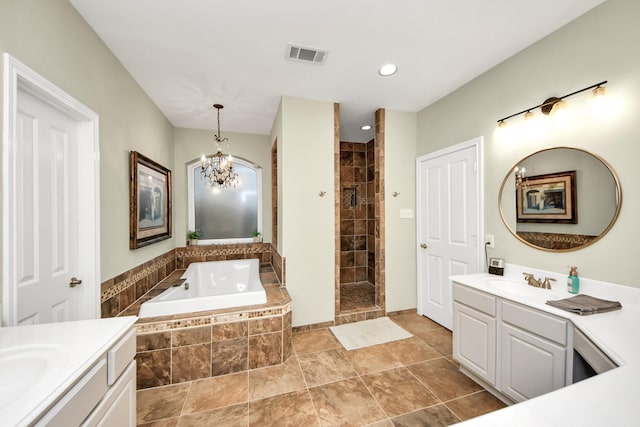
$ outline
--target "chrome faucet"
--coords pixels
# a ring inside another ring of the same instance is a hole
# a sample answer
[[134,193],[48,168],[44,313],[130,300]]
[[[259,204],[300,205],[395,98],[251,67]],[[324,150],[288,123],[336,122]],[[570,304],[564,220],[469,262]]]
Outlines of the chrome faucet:
[[550,281],[556,281],[556,279],[545,277],[544,281],[541,280],[543,279],[536,279],[534,275],[530,273],[523,272],[524,277],[527,282],[528,285],[539,288],[546,289],[551,289],[551,286]]

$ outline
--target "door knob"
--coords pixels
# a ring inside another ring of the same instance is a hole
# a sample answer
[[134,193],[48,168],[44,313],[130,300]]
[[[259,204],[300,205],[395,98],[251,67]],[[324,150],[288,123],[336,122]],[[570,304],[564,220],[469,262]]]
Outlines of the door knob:
[[422,243],[421,242],[420,247],[423,249],[427,249],[428,246],[426,245],[428,244]]
[[69,286],[72,288],[73,288],[81,284],[82,282],[82,280],[75,278],[77,277],[72,277],[70,280]]

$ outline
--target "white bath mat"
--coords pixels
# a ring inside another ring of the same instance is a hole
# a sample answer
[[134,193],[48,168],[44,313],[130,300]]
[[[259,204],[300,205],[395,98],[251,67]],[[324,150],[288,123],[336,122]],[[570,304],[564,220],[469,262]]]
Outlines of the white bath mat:
[[378,318],[344,325],[329,327],[331,331],[345,348],[347,350],[351,350],[398,340],[409,338],[414,336],[386,317]]

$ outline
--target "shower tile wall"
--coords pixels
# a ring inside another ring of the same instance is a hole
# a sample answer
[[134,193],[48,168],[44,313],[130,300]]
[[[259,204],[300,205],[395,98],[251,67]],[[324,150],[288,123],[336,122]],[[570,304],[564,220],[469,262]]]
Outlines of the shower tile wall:
[[345,285],[366,282],[374,283],[375,275],[375,244],[374,173],[373,162],[374,156],[373,141],[367,144],[346,142],[340,142],[340,169],[341,191],[340,234],[340,284]]
[[376,191],[375,184],[375,151],[374,140],[370,140],[366,145],[367,165],[367,241],[367,262],[368,282],[372,284],[376,284],[375,275],[376,245],[376,229],[375,206],[375,195]]

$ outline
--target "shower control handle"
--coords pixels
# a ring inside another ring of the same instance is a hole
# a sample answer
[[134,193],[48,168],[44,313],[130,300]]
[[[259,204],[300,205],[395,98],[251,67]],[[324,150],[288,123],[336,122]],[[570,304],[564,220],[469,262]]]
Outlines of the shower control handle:
[[427,249],[428,247],[428,245],[424,243],[421,243],[420,246],[422,249]]

